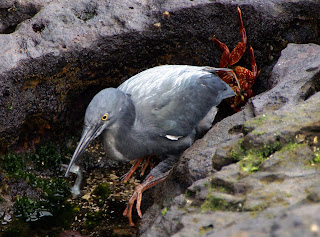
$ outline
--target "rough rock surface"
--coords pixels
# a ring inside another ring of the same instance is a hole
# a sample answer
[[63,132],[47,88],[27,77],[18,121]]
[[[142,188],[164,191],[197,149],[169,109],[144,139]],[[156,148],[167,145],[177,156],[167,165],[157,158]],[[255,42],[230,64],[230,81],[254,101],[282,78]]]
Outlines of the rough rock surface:
[[[259,95],[252,101],[254,109],[255,116],[265,113],[269,110],[274,110],[288,104],[296,104],[302,101],[315,92],[317,86],[318,91],[320,86],[314,83],[319,75],[320,47],[315,47],[314,44],[299,45],[293,44],[288,44],[288,47],[283,50],[280,58],[274,67],[269,82],[271,88],[270,92]],[[295,65],[295,67],[290,67],[290,70],[283,66],[288,64]]]
[[[288,42],[300,43],[319,42],[319,16],[318,12],[319,2],[310,0],[288,1],[273,0],[260,2],[249,0],[221,0],[212,2],[207,0],[187,1],[120,1],[88,0],[70,1],[64,0],[42,1],[21,0],[23,1],[1,1],[0,6],[1,31],[0,40],[1,48],[0,63],[0,146],[2,150],[18,143],[22,144],[24,149],[31,147],[46,135],[55,139],[65,132],[80,130],[86,105],[95,93],[104,87],[115,86],[140,70],[161,64],[217,65],[221,54],[220,48],[214,46],[209,38],[214,35],[232,48],[240,40],[236,6],[241,6],[248,37],[248,44],[253,46],[258,64],[262,70],[256,86],[256,92],[264,91],[268,85],[267,81],[273,65]],[[249,58],[247,52],[240,65],[249,66]],[[162,14],[166,11],[170,12],[170,16]]]
[[[313,44],[289,44],[282,52],[271,76],[274,80],[272,89],[253,98],[243,110],[219,122],[201,139],[185,152],[166,183],[156,191],[161,192],[162,199],[149,208],[140,227],[140,236],[320,236],[319,218],[317,214],[319,207],[319,170],[320,144],[319,140],[320,130],[320,63],[320,46]],[[282,103],[277,103],[276,93],[282,98]],[[274,103],[278,106],[267,106]],[[257,113],[257,107],[261,112]],[[256,118],[253,114],[259,114]]]

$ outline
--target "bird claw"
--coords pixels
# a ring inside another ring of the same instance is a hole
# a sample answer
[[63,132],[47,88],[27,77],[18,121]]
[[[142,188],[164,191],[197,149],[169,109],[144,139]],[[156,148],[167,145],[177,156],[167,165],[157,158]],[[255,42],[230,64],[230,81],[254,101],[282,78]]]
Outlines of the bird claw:
[[142,193],[148,189],[164,181],[167,177],[169,173],[169,171],[160,176],[155,178],[154,176],[150,175],[143,183],[136,186],[135,190],[128,203],[126,208],[123,213],[123,216],[125,216],[128,218],[130,227],[131,226],[135,226],[135,225],[132,220],[132,209],[135,201],[137,202],[136,205],[136,209],[138,214],[141,219],[142,217],[141,207],[142,197]]
[[141,219],[142,217],[141,207],[142,195],[143,191],[145,191],[145,186],[144,184],[140,184],[136,186],[135,190],[128,203],[126,208],[123,213],[123,216],[125,216],[128,218],[130,227],[131,226],[135,226],[135,225],[132,220],[132,209],[135,201],[137,201],[136,208],[138,214]]

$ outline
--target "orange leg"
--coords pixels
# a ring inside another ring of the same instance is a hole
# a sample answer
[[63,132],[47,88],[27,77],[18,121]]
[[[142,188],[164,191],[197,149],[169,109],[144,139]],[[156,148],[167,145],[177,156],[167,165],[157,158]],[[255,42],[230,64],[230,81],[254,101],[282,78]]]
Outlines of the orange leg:
[[255,80],[259,73],[257,70],[257,66],[255,61],[254,52],[252,47],[250,47],[251,64],[252,70],[252,71],[240,66],[236,66],[234,70],[238,76],[241,87],[244,90],[250,89],[255,81]]
[[152,156],[150,155],[149,155],[146,160],[144,164],[143,165],[143,166],[140,176],[143,176],[145,172],[145,171],[148,166],[150,162],[150,160]]
[[225,72],[220,71],[217,73],[220,78],[225,82],[230,85],[231,85],[235,84],[233,83],[234,81],[234,77],[231,75]]
[[222,71],[218,71],[217,73],[219,77],[231,87],[232,87],[235,92],[236,93],[240,93],[241,90],[241,86],[239,82],[238,78],[235,72],[234,71],[228,72]]
[[[231,105],[232,108],[236,111],[240,110],[240,105],[245,103],[248,99],[253,96],[252,87],[256,79],[260,72],[258,71],[254,55],[254,51],[252,47],[250,47],[251,71],[243,67],[238,66],[234,67],[235,76],[230,75],[230,73],[222,72],[217,73],[220,78],[232,87],[236,94],[234,98],[229,98],[228,101]],[[240,28],[241,42],[239,42],[234,49],[230,52],[226,45],[215,38],[212,39],[214,43],[220,47],[223,51],[219,66],[222,67],[229,67],[235,64],[240,60],[244,53],[246,49],[247,40],[246,31],[243,24],[242,15],[240,8],[238,7],[237,9]]]
[[242,42],[238,42],[238,44],[236,46],[232,51],[230,55],[230,59],[229,64],[230,66],[233,65],[239,61],[243,55],[246,49],[246,44],[245,46]]
[[228,66],[230,61],[230,52],[228,47],[223,43],[215,38],[213,38],[212,41],[220,47],[223,51],[220,61],[219,66],[220,68],[224,68]]
[[251,82],[254,81],[253,72],[245,68],[240,66],[236,66],[234,70],[238,76],[240,84],[242,90],[245,90],[252,87]]
[[134,202],[137,201],[136,208],[137,212],[141,219],[142,217],[142,213],[140,208],[141,206],[142,197],[142,193],[148,189],[164,181],[167,177],[169,173],[170,172],[168,172],[163,175],[159,177],[155,178],[155,177],[151,175],[147,178],[145,182],[141,184],[136,186],[135,190],[129,201],[127,206],[123,213],[123,215],[127,217],[129,221],[129,225],[132,226],[134,226],[134,224],[132,220],[132,210]]
[[121,179],[123,182],[124,183],[125,183],[129,180],[132,175],[136,170],[142,161],[144,157],[140,157],[142,158],[137,159],[133,165],[127,173],[121,177]]
[[232,51],[230,55],[230,58],[229,65],[232,65],[238,62],[243,55],[246,49],[247,39],[246,32],[243,23],[240,7],[237,8],[238,14],[240,27],[240,31],[242,42],[238,42],[238,43],[234,49]]
[[246,49],[247,39],[246,32],[244,27],[240,8],[238,7],[237,9],[238,13],[240,28],[240,32],[242,41],[238,43],[231,53],[226,45],[215,38],[215,37],[212,39],[214,43],[218,45],[223,51],[223,53],[220,60],[219,67],[225,68],[224,67],[230,66],[238,62],[243,55]]
[[260,71],[257,71],[257,67],[255,59],[254,52],[253,48],[250,45],[250,55],[251,63],[252,71],[254,79],[259,75]]

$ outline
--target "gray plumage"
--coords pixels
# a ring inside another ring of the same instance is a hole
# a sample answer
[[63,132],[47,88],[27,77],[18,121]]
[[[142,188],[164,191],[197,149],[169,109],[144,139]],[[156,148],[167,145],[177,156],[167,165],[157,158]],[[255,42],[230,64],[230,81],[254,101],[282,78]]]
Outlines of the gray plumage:
[[[152,68],[144,71],[132,77],[116,88],[108,88],[101,91],[93,98],[86,110],[83,132],[79,143],[67,169],[66,176],[72,165],[81,155],[91,141],[101,134],[103,135],[103,142],[107,157],[119,160],[128,161],[151,154],[179,154],[194,142],[197,129],[205,129],[208,123],[213,120],[216,111],[215,107],[224,99],[235,95],[233,90],[214,73],[219,70],[229,71],[231,69],[217,69],[213,68],[181,65],[166,65]],[[101,116],[108,114],[108,119],[104,121]]]

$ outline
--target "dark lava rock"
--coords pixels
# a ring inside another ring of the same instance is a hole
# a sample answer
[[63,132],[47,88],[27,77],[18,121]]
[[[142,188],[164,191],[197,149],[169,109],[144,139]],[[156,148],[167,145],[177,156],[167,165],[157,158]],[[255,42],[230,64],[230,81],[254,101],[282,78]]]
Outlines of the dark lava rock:
[[[250,103],[241,111],[219,122],[202,138],[185,151],[179,162],[174,168],[168,180],[156,190],[156,202],[146,213],[140,227],[140,236],[278,236],[316,236],[320,234],[317,212],[307,213],[311,206],[317,206],[319,201],[319,190],[318,186],[319,174],[319,163],[314,159],[320,155],[319,149],[320,113],[319,71],[320,59],[314,54],[313,60],[302,60],[309,55],[300,53],[305,50],[318,52],[320,46],[314,45],[295,45],[291,44],[283,52],[272,74],[286,74],[278,79],[270,90],[252,99]],[[261,107],[261,114],[255,118],[255,105],[262,101],[266,106],[274,101],[274,91],[278,91],[281,96],[282,90],[289,101],[276,107],[269,106]],[[282,88],[286,85],[293,89],[290,94]],[[302,228],[297,231],[294,227],[296,222]],[[300,73],[294,73],[298,67]],[[286,64],[278,63],[287,60]],[[303,61],[303,66],[297,58]],[[288,58],[289,54],[292,62]]]
[[319,78],[320,68],[320,46],[315,44],[307,44],[303,45],[289,44],[281,53],[281,57],[272,70],[272,74],[269,80],[270,86],[272,88],[269,93],[256,96],[252,102],[254,109],[254,114],[259,115],[265,113],[269,110],[275,110],[285,105],[296,104],[306,99],[311,95],[320,90]]
[[[155,202],[144,215],[139,230],[140,236],[193,236],[197,235],[222,236],[319,236],[319,221],[317,215],[319,209],[318,164],[314,158],[318,156],[319,140],[319,54],[319,2],[310,0],[281,0],[259,1],[252,0],[182,1],[119,1],[89,0],[72,1],[62,0],[31,1],[1,1],[0,6],[0,52],[0,151],[19,145],[16,149],[28,149],[45,137],[55,140],[70,132],[80,133],[85,108],[95,93],[104,87],[116,86],[129,77],[144,69],[161,64],[218,65],[222,51],[210,41],[213,34],[232,49],[240,39],[236,6],[241,7],[249,44],[254,47],[258,69],[262,69],[254,87],[256,94],[267,91],[254,98],[239,112],[219,122],[200,140],[184,153],[166,181],[155,188],[153,194]],[[261,162],[250,173],[242,168],[255,156]],[[273,144],[279,144],[264,154],[263,159],[252,151],[265,148]],[[247,51],[238,64],[250,68],[249,55]],[[166,10],[169,14],[163,15]]]
[[60,234],[60,237],[85,237],[88,235],[82,235],[78,232],[77,231],[67,230]]

